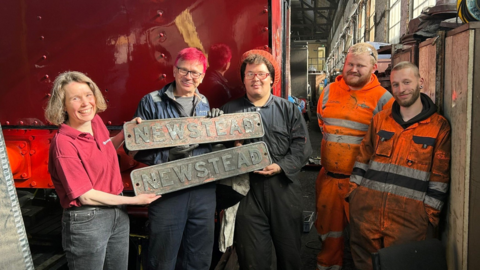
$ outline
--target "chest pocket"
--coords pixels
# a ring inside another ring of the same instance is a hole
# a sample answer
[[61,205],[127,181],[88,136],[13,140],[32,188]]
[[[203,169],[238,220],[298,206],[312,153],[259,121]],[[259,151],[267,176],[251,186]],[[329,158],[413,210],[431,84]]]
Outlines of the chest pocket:
[[408,161],[411,162],[423,165],[430,165],[433,157],[433,150],[435,143],[435,138],[418,136],[413,136],[409,151]]
[[389,157],[392,155],[393,149],[393,144],[394,142],[393,137],[395,133],[389,131],[381,130],[377,133],[378,136],[378,140],[376,149],[375,153],[379,156]]
[[288,151],[290,143],[290,138],[289,134],[281,127],[273,126],[272,125],[270,134],[271,136],[269,139],[273,148],[272,146],[270,150],[272,155],[277,156],[281,156],[285,155]]

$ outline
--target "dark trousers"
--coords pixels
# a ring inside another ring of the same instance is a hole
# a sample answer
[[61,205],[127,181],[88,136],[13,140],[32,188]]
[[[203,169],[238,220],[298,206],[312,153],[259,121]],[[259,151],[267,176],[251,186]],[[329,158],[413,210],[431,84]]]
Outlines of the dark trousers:
[[114,207],[86,207],[75,207],[64,210],[62,220],[62,244],[65,251],[69,269],[74,270],[104,269],[107,270],[126,270],[128,265],[129,237],[129,219],[124,206]]
[[184,269],[205,270],[209,269],[211,261],[214,233],[215,193],[215,183],[212,183],[167,194],[166,194],[149,206],[150,232],[148,255],[148,269],[163,270]]
[[298,270],[301,266],[301,245],[302,223],[301,194],[301,186],[299,182],[292,183],[282,174],[271,177],[266,177],[259,175],[251,174],[250,181],[250,190],[246,197],[241,200],[236,219],[235,232],[235,243],[241,270],[253,269],[257,270],[270,269],[272,262],[272,242],[274,246],[277,259],[277,266],[279,270]]

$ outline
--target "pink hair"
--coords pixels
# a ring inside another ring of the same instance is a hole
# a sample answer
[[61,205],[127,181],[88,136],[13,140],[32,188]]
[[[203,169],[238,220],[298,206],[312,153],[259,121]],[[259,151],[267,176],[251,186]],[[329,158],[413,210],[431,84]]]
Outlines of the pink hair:
[[215,44],[210,47],[209,52],[209,59],[208,59],[210,67],[216,70],[224,68],[231,60],[232,56],[232,53],[229,47],[225,44],[219,43],[220,44]]
[[175,65],[176,67],[179,60],[185,61],[183,60],[192,61],[197,61],[201,64],[203,65],[203,72],[205,72],[207,67],[207,60],[203,52],[196,48],[190,47],[188,48],[182,49],[179,53],[175,61]]

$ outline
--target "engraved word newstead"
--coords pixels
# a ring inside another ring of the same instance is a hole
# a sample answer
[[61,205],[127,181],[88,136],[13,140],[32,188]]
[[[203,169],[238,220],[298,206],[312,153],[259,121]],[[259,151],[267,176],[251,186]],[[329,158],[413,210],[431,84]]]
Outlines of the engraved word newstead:
[[263,141],[251,144],[235,147],[206,154],[138,169],[132,171],[131,174],[132,183],[136,194],[152,193],[163,194],[203,184],[238,175],[262,169],[272,163],[266,144]]
[[174,118],[169,119],[149,120],[144,121],[140,124],[129,122],[124,124],[125,142],[126,146],[130,151],[169,147],[188,144],[214,143],[218,142],[256,138],[264,136],[264,130],[260,114],[257,112],[248,112],[250,113],[227,114],[216,118],[196,117]]

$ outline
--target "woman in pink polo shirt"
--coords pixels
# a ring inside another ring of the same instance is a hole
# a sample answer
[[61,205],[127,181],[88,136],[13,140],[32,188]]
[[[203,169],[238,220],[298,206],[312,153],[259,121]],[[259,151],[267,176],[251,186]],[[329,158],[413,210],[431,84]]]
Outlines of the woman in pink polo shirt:
[[[153,194],[147,194],[130,197],[121,196],[123,187],[116,150],[124,142],[124,133],[120,132],[114,137],[110,138],[109,132],[98,113],[104,111],[107,107],[104,99],[97,85],[83,73],[73,71],[60,74],[55,80],[50,99],[45,112],[46,119],[60,128],[52,141],[49,153],[49,170],[61,204],[64,209],[62,221],[62,230],[63,246],[70,269],[110,269],[114,270],[127,269],[129,240],[129,219],[123,204],[135,204],[139,205],[148,204],[160,197]],[[137,117],[137,122],[142,121]]]

